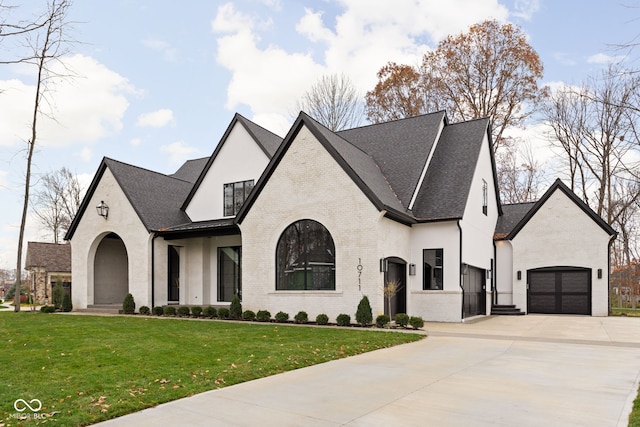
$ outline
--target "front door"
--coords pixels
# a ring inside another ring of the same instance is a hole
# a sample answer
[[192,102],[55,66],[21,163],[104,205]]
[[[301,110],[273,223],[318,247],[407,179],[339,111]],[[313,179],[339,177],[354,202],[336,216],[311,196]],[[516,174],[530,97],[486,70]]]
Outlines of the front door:
[[180,260],[179,249],[174,246],[169,246],[168,255],[168,302],[179,302],[180,268]]
[[223,302],[230,302],[235,294],[242,300],[241,275],[241,247],[238,246],[234,247],[220,247],[218,250],[218,301]]
[[385,302],[384,313],[389,315],[392,320],[397,313],[406,313],[406,263],[398,258],[387,258],[387,270],[385,274],[385,284],[384,282],[385,296],[384,300]]

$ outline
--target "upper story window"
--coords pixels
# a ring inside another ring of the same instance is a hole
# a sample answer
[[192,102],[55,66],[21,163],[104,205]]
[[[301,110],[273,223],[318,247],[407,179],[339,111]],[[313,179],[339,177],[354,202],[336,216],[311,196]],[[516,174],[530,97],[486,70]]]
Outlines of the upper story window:
[[482,207],[482,211],[484,215],[487,215],[488,207],[488,186],[487,182],[483,179],[482,190],[482,201],[483,205]]
[[306,219],[295,222],[286,228],[280,237],[276,250],[276,290],[335,290],[335,246],[331,234],[323,225],[315,221]]
[[224,184],[224,216],[232,216],[236,215],[249,195],[254,186],[254,180],[248,180],[228,184]]
[[423,252],[423,290],[443,290],[443,249],[425,249]]

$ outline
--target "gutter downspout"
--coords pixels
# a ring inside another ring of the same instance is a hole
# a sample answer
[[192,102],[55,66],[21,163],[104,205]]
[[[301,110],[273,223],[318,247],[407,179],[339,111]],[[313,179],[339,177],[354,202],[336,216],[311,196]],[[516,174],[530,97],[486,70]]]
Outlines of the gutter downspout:
[[461,310],[461,318],[464,322],[464,292],[463,281],[462,252],[463,236],[462,228],[460,224],[460,219],[456,223],[459,230],[459,281],[460,279],[459,285],[461,289],[462,293]]
[[608,300],[608,316],[612,315],[611,300],[611,294],[612,292],[610,279],[611,267],[611,263],[610,258],[611,248],[615,239],[617,238],[617,234],[613,234],[610,238],[608,245],[607,262],[607,278]]
[[155,240],[158,236],[155,232],[151,241],[152,246],[151,251],[152,260],[151,258],[151,287],[152,285],[151,292],[151,308],[155,307]]
[[492,305],[498,305],[498,301],[497,280],[496,276],[497,270],[497,249],[495,239],[493,242],[493,262],[492,269],[493,267],[492,276],[492,295],[493,293],[492,301]]

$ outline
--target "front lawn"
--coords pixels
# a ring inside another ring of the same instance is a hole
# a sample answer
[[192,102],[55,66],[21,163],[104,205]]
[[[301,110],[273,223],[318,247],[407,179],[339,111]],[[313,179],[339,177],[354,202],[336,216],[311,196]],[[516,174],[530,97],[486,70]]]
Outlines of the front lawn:
[[[138,316],[103,317],[34,313],[4,313],[0,313],[0,426],[29,426],[45,424],[60,426],[86,425],[194,394],[331,360],[418,340],[424,336],[414,334],[325,327],[304,327],[274,324],[261,324],[157,318]],[[31,411],[24,402],[37,409],[38,401],[43,405],[39,411]]]

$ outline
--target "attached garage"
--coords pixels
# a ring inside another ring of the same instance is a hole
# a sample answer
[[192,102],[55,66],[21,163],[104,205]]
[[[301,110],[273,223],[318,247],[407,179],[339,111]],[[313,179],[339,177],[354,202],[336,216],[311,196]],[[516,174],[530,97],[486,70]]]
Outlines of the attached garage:
[[527,312],[532,313],[557,314],[574,314],[591,315],[591,297],[592,293],[591,286],[591,269],[570,267],[552,267],[528,271],[527,279],[528,287],[528,303]]

